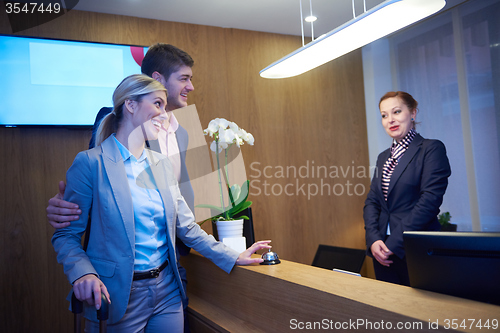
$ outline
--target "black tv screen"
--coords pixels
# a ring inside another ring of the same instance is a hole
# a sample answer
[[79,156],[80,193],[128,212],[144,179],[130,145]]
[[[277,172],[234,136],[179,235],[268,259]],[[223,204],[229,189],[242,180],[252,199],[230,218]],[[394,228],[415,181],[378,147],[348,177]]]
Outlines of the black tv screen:
[[140,64],[148,47],[126,45],[108,44],[0,35],[0,116],[0,126],[91,126],[94,122],[97,113],[102,106],[112,106],[112,93],[116,87],[126,76],[140,72]]
[[404,241],[411,287],[437,292],[488,303],[500,305],[500,233],[474,232],[403,232]]

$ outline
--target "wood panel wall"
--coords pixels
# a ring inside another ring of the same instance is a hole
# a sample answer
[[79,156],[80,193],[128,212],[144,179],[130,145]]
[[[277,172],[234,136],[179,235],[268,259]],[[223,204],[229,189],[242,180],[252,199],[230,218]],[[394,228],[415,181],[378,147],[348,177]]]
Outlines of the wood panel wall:
[[[255,146],[242,149],[248,174],[253,183],[251,194],[256,235],[258,239],[272,239],[275,251],[284,259],[308,264],[312,262],[318,243],[363,249],[364,239],[362,209],[369,185],[367,144],[361,54],[358,50],[298,77],[280,80],[261,79],[258,74],[261,69],[300,46],[300,37],[143,19],[85,12],[72,11],[55,20],[18,34],[29,36],[129,44],[147,46],[157,42],[171,43],[185,50],[195,59],[194,76],[195,91],[189,95],[190,103],[196,104],[203,126],[216,117],[226,117],[251,132],[256,138]],[[66,332],[71,329],[72,316],[67,309],[66,295],[70,289],[61,266],[57,265],[50,241],[53,230],[46,221],[45,210],[48,199],[57,193],[57,182],[64,179],[66,171],[77,152],[86,148],[90,135],[88,130],[0,128],[1,183],[0,198],[0,246],[1,270],[0,332]],[[0,3],[0,33],[8,34],[12,32]],[[0,108],[0,112],[22,112],[22,100],[19,110],[5,110]],[[317,166],[328,174],[317,175]]]

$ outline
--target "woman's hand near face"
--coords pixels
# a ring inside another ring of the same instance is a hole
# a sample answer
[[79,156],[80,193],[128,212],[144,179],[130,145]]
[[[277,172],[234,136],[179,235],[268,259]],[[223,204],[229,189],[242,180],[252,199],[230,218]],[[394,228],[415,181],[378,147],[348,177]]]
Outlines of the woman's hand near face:
[[389,250],[385,244],[382,240],[379,240],[374,242],[371,246],[371,251],[375,259],[382,265],[388,267],[394,262],[390,260],[388,260],[389,256],[393,254],[393,252]]
[[109,303],[111,303],[110,297],[106,287],[99,278],[98,278],[93,274],[88,274],[76,280],[73,285],[73,290],[77,299],[81,301],[85,301],[90,305],[95,305],[96,309],[99,310],[101,306],[101,291],[105,295]]
[[255,243],[245,251],[240,254],[236,262],[237,265],[248,265],[254,263],[259,263],[263,262],[263,258],[251,258],[251,255],[257,251],[261,249],[269,249],[272,247],[268,244],[272,241],[270,240],[267,240],[263,241],[259,241]]

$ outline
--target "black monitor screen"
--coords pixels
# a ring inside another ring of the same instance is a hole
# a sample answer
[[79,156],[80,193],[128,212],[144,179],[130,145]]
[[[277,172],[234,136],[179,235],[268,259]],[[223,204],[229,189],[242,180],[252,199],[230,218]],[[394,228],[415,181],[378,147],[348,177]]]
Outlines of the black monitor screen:
[[464,232],[404,232],[404,241],[411,287],[413,287],[479,301],[500,305],[500,233]]
[[338,269],[355,273],[360,273],[366,254],[366,250],[362,249],[354,249],[325,245],[319,244],[312,266],[324,268],[332,270],[333,269]]

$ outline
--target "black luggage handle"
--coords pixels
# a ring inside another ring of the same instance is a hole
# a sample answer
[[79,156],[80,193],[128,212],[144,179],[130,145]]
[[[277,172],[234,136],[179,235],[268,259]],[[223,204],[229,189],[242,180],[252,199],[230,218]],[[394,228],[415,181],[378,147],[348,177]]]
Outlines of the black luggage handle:
[[[107,299],[103,292],[102,294],[101,292],[101,307],[97,312],[97,318],[101,321],[108,320],[109,316],[109,304]],[[77,299],[74,293],[72,295],[72,302],[71,300],[72,307],[72,311],[74,314],[78,314],[82,313],[83,309],[83,302]]]
[[[75,315],[74,327],[74,331],[78,333],[81,332],[81,314],[83,311],[83,302],[77,299],[73,292],[71,302],[71,310]],[[109,317],[109,303],[104,293],[101,293],[101,308],[97,312],[97,317],[100,322],[100,328],[101,332],[105,332],[106,322]]]

